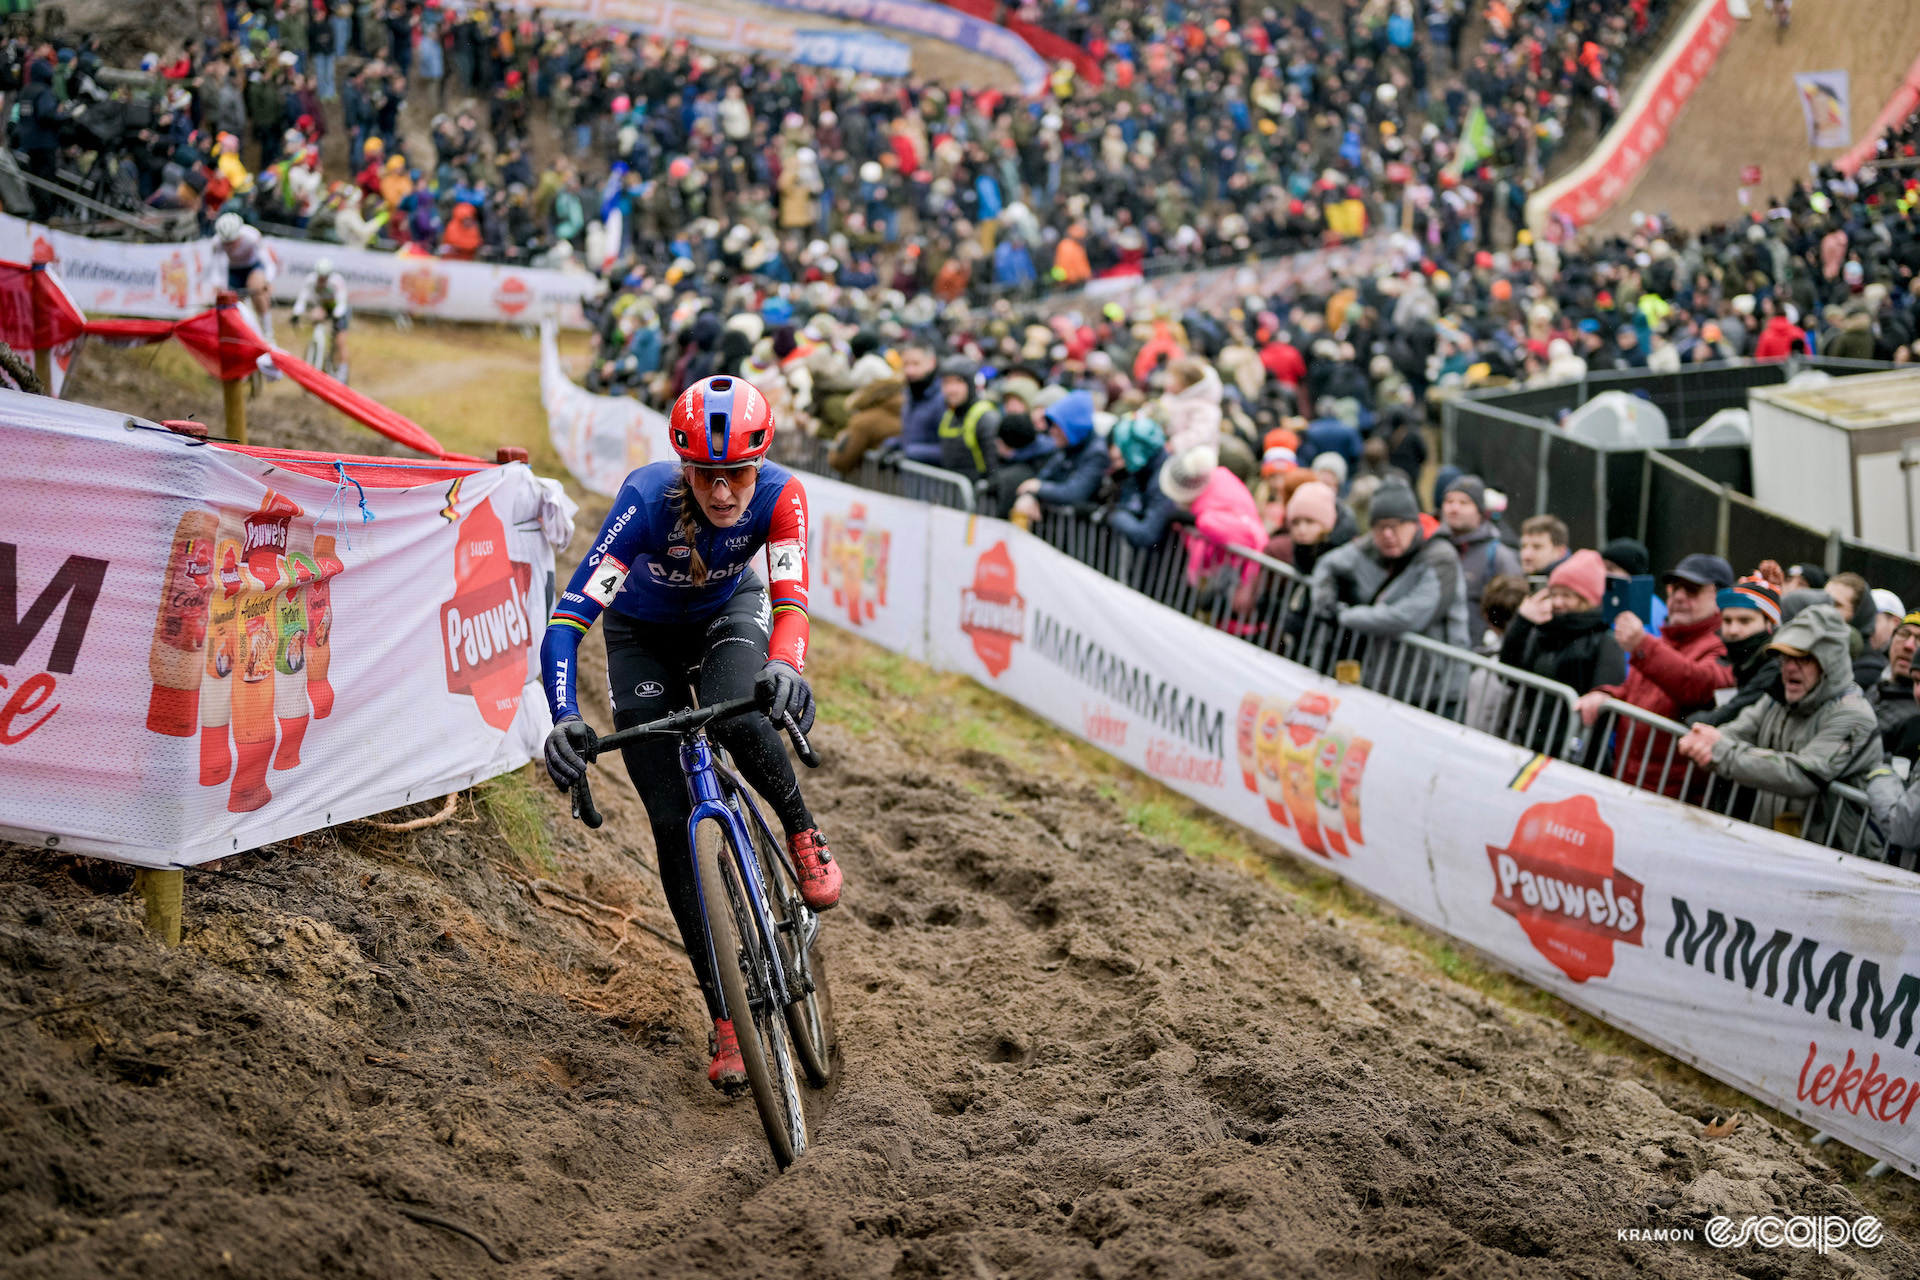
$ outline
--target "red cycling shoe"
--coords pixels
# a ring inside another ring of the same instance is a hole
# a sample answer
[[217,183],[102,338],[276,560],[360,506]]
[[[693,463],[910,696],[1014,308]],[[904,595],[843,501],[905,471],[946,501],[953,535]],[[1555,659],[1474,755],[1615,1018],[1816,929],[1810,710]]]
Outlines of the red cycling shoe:
[[801,897],[808,907],[816,911],[826,910],[838,903],[842,885],[842,874],[820,832],[815,828],[789,837],[789,848],[798,875]]
[[745,1090],[749,1084],[732,1020],[716,1019],[711,1039],[713,1054],[707,1073],[710,1083],[717,1089],[731,1096]]

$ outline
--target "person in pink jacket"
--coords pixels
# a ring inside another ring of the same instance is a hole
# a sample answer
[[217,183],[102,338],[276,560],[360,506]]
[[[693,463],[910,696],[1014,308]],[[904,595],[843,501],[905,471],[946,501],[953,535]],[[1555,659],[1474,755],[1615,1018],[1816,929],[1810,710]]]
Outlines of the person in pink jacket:
[[1201,445],[1169,458],[1160,471],[1159,484],[1166,495],[1192,516],[1192,527],[1184,534],[1188,559],[1186,573],[1189,583],[1198,586],[1225,570],[1237,572],[1240,581],[1233,596],[1233,611],[1243,613],[1249,611],[1260,568],[1255,562],[1231,555],[1225,548],[1235,546],[1260,551],[1268,537],[1256,503],[1246,486],[1228,469],[1219,465],[1217,450],[1211,445]]

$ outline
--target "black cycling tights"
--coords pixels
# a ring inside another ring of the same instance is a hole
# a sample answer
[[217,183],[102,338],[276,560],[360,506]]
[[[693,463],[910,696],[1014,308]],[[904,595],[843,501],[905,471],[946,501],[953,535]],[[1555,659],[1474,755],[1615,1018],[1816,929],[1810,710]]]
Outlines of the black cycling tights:
[[[752,695],[755,678],[766,662],[770,628],[767,596],[756,581],[744,583],[719,615],[697,624],[637,623],[611,611],[603,615],[615,729],[651,721],[690,706],[689,677],[697,678],[700,704],[708,705]],[[649,814],[665,892],[711,1015],[718,1018],[721,1003],[710,968],[706,928],[696,888],[687,828],[693,805],[678,758],[679,738],[661,735],[622,749],[628,772]],[[772,806],[789,837],[814,826],[779,734],[764,715],[733,717],[712,728],[711,736],[727,750],[742,777]]]

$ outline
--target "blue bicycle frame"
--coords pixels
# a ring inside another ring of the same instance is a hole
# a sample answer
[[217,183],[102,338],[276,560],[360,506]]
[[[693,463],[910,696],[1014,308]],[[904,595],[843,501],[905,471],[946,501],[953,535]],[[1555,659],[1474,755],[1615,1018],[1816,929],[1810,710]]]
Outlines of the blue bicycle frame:
[[[743,877],[743,888],[762,941],[761,947],[768,970],[766,988],[781,1010],[793,1001],[776,938],[777,928],[767,913],[766,887],[762,884],[757,858],[748,855],[753,845],[742,814],[726,799],[711,744],[703,730],[681,739],[681,766],[694,803],[687,827],[688,849],[697,848],[698,829],[704,821],[720,822],[734,854],[734,862]],[[725,998],[718,985],[719,961],[713,947],[707,886],[698,882],[698,859],[693,860],[703,919],[709,921],[706,942],[711,973],[715,974],[715,993],[724,1007]],[[722,1009],[722,1017],[731,1018],[753,1012]],[[741,798],[750,808],[753,802],[742,793]]]

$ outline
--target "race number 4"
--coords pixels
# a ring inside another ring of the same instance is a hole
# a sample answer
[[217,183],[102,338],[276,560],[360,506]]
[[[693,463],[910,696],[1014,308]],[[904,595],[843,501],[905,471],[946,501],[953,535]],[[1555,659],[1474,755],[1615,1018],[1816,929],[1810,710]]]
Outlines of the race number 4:
[[610,555],[603,557],[593,569],[583,587],[583,593],[604,607],[610,606],[613,599],[621,589],[628,576],[628,567]]
[[770,544],[768,548],[771,581],[775,583],[786,581],[798,581],[802,578],[804,562],[804,544],[798,541],[785,541]]

